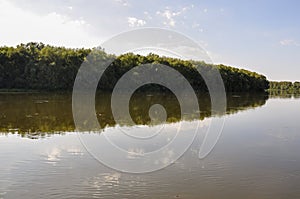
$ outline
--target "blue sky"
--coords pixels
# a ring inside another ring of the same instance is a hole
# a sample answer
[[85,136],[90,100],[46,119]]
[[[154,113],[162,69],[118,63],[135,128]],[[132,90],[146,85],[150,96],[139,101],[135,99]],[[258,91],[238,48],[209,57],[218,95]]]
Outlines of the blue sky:
[[201,1],[191,0],[182,1],[176,0],[171,1],[161,0],[102,0],[96,1],[72,0],[42,0],[38,1],[32,0],[25,1],[17,0],[0,0],[0,23],[1,27],[0,36],[0,45],[15,45],[32,41],[38,41],[49,44],[72,47],[92,47],[97,46],[110,37],[124,31],[145,27],[155,27],[168,28],[184,34],[193,39],[206,49],[214,62],[252,70],[265,74],[270,80],[300,80],[300,1],[294,0],[279,1],[263,0],[205,0]]

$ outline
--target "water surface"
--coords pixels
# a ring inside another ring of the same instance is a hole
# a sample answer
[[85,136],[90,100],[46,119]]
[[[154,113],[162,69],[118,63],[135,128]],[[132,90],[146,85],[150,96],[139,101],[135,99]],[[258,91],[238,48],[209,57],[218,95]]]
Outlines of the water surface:
[[[8,94],[2,93],[0,97],[0,161],[0,198],[196,198],[273,198],[300,198],[300,138],[299,134],[300,100],[291,96],[270,98],[264,94],[228,94],[228,106],[226,115],[215,115],[210,112],[210,105],[209,96],[199,95],[200,108],[201,112],[199,119],[201,126],[199,133],[193,144],[183,156],[173,164],[161,170],[145,174],[133,174],[123,173],[109,168],[100,163],[88,152],[79,139],[81,133],[74,132],[74,126],[71,107],[71,94],[46,93]],[[195,127],[197,120],[181,120],[176,99],[170,95],[138,95],[132,99],[131,114],[138,126],[126,126],[126,122],[120,127],[138,132],[142,129],[153,128],[149,125],[149,116],[147,111],[150,106],[159,102],[165,106],[168,113],[167,127],[184,122],[190,124],[190,129],[183,129],[186,133]],[[225,124],[221,137],[211,154],[201,161],[198,157],[199,147],[203,140],[205,129],[209,127],[209,122],[213,117],[225,118]],[[103,102],[96,104],[97,115],[102,128],[102,134],[113,135],[120,126],[116,125],[107,104],[110,97],[104,94],[100,96]],[[150,151],[152,146],[141,146]],[[114,157],[108,150],[104,152]],[[89,136],[96,136],[92,132]],[[127,158],[135,158],[134,155]]]

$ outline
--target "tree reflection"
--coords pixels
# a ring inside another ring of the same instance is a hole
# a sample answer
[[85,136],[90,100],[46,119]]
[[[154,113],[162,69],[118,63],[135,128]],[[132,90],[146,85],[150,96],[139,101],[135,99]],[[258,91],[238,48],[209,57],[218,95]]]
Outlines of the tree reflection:
[[[75,129],[72,112],[72,97],[71,93],[14,93],[2,93],[0,96],[0,131],[3,133],[16,133],[31,138],[50,135],[56,133],[73,132]],[[166,123],[182,121],[179,103],[174,94],[170,92],[161,94],[148,92],[136,92],[131,98],[129,110],[133,121],[137,124],[150,125],[149,108],[154,104],[161,104],[165,109],[167,113]],[[262,93],[258,94],[252,93],[241,93],[237,94],[227,94],[227,109],[226,114],[233,114],[243,110],[252,109],[264,105],[269,96]],[[102,129],[115,126],[116,124],[113,117],[110,105],[111,95],[108,93],[97,93],[96,98],[96,103],[95,107],[99,123]],[[211,110],[211,106],[209,94],[206,93],[202,94],[198,94],[198,98],[200,111],[200,117],[195,119],[203,120],[203,119],[216,116]],[[187,116],[184,120],[193,120],[196,118]],[[126,125],[126,121],[123,123],[118,125]]]

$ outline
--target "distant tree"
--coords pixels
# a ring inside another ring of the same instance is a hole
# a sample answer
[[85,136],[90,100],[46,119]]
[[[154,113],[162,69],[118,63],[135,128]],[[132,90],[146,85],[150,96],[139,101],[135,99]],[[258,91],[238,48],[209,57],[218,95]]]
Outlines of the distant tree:
[[[208,91],[203,79],[196,69],[202,70],[209,74],[213,68],[218,68],[225,84],[226,91],[230,92],[251,91],[263,91],[269,89],[269,83],[265,76],[246,70],[223,65],[216,65],[208,64],[202,61],[190,61],[167,57],[162,57],[152,53],[146,56],[137,55],[132,53],[124,54],[118,57],[105,53],[103,49],[73,49],[62,47],[56,47],[39,43],[31,42],[26,44],[21,44],[16,47],[0,47],[0,89],[24,89],[47,90],[71,90],[79,68],[84,61],[98,62],[108,62],[113,61],[102,77],[98,88],[102,90],[112,90],[121,76],[134,67],[141,64],[163,64],[173,68],[182,74],[190,83],[196,91]],[[300,82],[292,84],[288,83],[271,83],[270,88],[285,89],[292,87],[296,89],[300,89]],[[165,91],[164,88],[153,84],[146,88],[149,89]]]

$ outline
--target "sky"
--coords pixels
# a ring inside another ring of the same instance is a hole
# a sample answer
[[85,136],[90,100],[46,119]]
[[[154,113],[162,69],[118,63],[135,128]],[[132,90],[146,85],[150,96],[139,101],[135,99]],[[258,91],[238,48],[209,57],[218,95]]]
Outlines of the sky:
[[123,32],[139,28],[152,27],[164,28],[177,31],[191,38],[206,50],[215,64],[220,63],[240,68],[244,68],[264,74],[270,80],[300,80],[300,1],[296,0],[207,0],[130,0],[39,0],[0,0],[0,45],[12,46],[33,41],[59,46],[74,47],[95,47],[113,36]]

